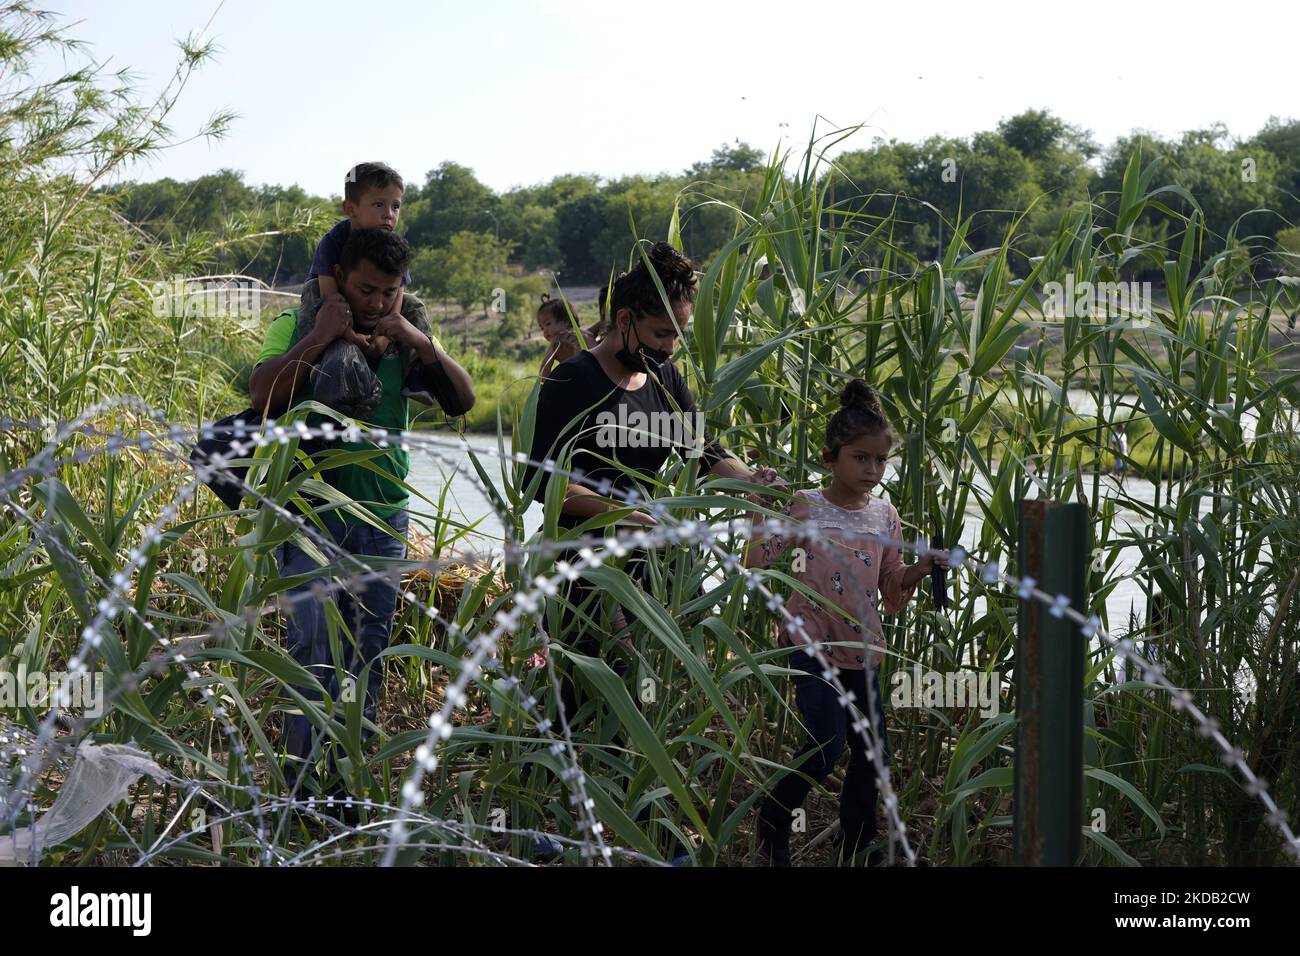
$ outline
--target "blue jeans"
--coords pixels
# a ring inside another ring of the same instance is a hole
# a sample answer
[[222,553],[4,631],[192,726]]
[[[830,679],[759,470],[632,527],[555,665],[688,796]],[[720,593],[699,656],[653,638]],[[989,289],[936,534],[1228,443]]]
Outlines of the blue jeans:
[[[388,646],[398,598],[398,590],[386,577],[335,590],[326,600],[334,601],[356,644],[340,633],[344,656],[341,665],[354,678]],[[333,701],[339,701],[339,689],[329,637],[324,601],[308,597],[291,606],[286,618],[288,644],[292,658],[315,675]],[[400,511],[386,522],[402,539],[366,525],[346,524],[331,513],[320,516],[333,540],[348,554],[405,559],[409,512]],[[313,727],[307,716],[286,715],[283,742],[288,755],[307,758],[313,750]],[[304,574],[320,566],[313,558],[290,541],[279,548],[278,558],[282,576]],[[370,668],[362,711],[372,723],[376,718],[378,697],[382,683],[382,665]],[[287,592],[292,597],[310,592],[315,581],[306,581]],[[314,689],[299,688],[307,700],[320,701]],[[358,568],[344,569],[344,574],[358,573]]]
[[[829,775],[847,745],[851,756],[840,797],[840,817],[847,855],[865,849],[876,837],[875,808],[878,794],[876,768],[866,755],[866,746],[860,734],[852,728],[854,717],[840,704],[836,690],[821,675],[821,666],[800,648],[791,653],[789,667],[804,672],[794,677],[796,704],[810,736],[795,758],[809,756],[793,770],[775,784],[760,813],[766,825],[788,830],[792,812],[801,805],[814,784],[808,778],[820,783]],[[884,712],[878,669],[868,670],[840,669],[839,680],[854,696],[854,707],[868,713],[868,679],[874,692],[873,725],[881,745],[883,762],[888,765],[891,757],[884,725]]]

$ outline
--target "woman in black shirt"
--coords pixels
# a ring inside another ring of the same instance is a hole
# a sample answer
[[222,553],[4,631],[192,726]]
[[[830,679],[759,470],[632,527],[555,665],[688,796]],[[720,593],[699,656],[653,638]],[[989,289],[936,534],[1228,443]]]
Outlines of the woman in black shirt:
[[[604,460],[612,459],[650,480],[656,477],[673,451],[712,467],[724,463],[725,474],[748,479],[751,473],[732,460],[704,429],[695,402],[681,374],[670,361],[658,366],[658,377],[646,372],[631,372],[620,365],[613,378],[600,358],[601,345],[559,364],[543,384],[538,402],[531,457],[535,461],[564,459],[566,451],[573,454],[569,470],[582,476],[580,483],[570,482],[559,520],[560,527],[571,529],[593,516],[623,503],[606,505],[592,497],[635,489],[649,497],[653,481],[642,481]],[[649,525],[655,520],[641,511],[631,519]],[[537,501],[543,501],[549,478],[537,488]],[[538,471],[529,467],[527,481]],[[634,381],[641,381],[638,388],[626,387]]]
[[[603,497],[615,491],[653,497],[652,481],[674,451],[718,476],[770,485],[777,477],[770,468],[754,474],[707,435],[686,382],[669,359],[691,319],[697,284],[693,262],[667,243],[656,243],[648,257],[671,307],[671,315],[644,259],[613,282],[608,294],[609,331],[598,344],[557,366],[540,389],[530,458],[534,461],[554,460],[561,464],[571,452],[569,470],[580,475],[581,481],[542,471],[534,497],[543,502],[550,480],[567,481],[559,526],[570,529],[603,512],[628,507],[624,502]],[[589,631],[575,638],[572,633],[576,612],[566,607],[559,635],[583,654],[598,655],[601,641]],[[579,579],[568,588],[568,603],[579,608],[591,596],[592,586]],[[638,550],[629,563],[629,572],[643,577],[647,554]],[[628,520],[648,527],[658,523],[646,510],[632,511]],[[567,713],[572,717],[575,703],[571,686],[561,688]],[[524,478],[525,489],[540,470],[529,465]],[[635,473],[630,475],[603,460],[614,460]]]

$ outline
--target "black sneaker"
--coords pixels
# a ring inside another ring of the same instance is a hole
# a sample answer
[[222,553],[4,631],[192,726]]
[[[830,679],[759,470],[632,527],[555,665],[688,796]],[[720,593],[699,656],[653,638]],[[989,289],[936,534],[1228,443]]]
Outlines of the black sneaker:
[[788,867],[792,865],[790,851],[788,826],[782,826],[766,818],[760,813],[756,837],[757,846],[761,863],[763,866]]

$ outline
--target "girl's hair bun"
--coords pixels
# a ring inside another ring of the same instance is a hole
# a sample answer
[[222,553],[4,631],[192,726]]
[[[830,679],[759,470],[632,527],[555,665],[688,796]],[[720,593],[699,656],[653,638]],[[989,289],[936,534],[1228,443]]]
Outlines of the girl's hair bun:
[[827,461],[835,461],[841,447],[866,435],[885,434],[890,444],[894,441],[893,429],[876,390],[861,378],[851,380],[838,395],[841,407],[831,418],[828,424],[826,437]]
[[854,379],[840,392],[839,399],[841,407],[846,408],[860,406],[879,414],[881,407],[879,397],[871,385],[862,379]]

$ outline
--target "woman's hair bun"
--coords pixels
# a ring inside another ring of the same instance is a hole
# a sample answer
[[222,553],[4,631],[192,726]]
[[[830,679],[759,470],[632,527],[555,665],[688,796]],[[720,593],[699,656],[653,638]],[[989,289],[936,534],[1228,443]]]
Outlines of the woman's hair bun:
[[649,315],[661,316],[668,314],[665,305],[665,292],[667,303],[693,303],[698,290],[698,280],[695,274],[696,263],[667,242],[656,242],[647,252],[639,246],[633,251],[633,264],[629,272],[618,275],[609,289],[607,310],[604,317],[613,320],[625,307],[634,319]]
[[648,255],[651,264],[664,282],[674,281],[685,284],[690,283],[694,276],[694,262],[668,242],[661,241],[654,244]]
[[840,393],[839,398],[840,403],[843,408],[851,408],[858,405],[879,413],[880,409],[880,400],[873,387],[861,378],[851,380]]

